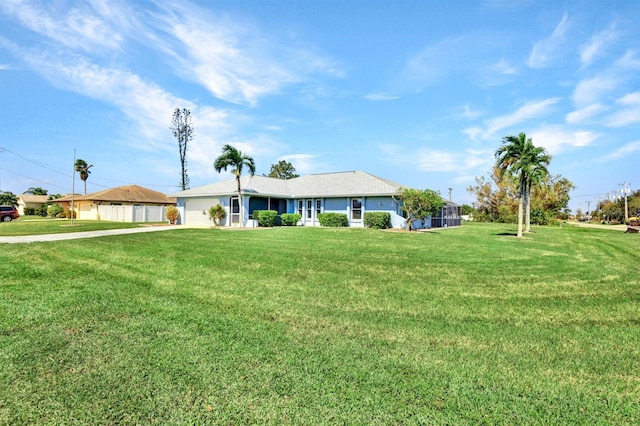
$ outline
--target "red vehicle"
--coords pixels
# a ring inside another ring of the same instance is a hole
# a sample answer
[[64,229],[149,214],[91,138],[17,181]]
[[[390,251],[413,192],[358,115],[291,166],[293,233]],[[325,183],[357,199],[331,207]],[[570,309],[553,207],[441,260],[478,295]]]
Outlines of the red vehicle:
[[20,217],[20,216],[16,208],[12,206],[0,206],[0,221],[5,222],[9,222]]

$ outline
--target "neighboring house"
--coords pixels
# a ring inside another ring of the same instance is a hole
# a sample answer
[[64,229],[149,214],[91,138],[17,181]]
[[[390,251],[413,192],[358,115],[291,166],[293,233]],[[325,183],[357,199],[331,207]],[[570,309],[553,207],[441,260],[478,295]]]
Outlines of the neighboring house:
[[20,215],[23,216],[26,214],[25,211],[26,208],[30,208],[39,209],[43,204],[47,204],[50,196],[46,195],[21,194],[17,196],[18,204],[17,208]]
[[126,185],[84,195],[68,195],[62,198],[54,200],[55,203],[61,205],[66,211],[70,211],[72,202],[77,219],[118,221],[123,222],[161,222],[166,221],[165,213],[168,206],[176,205],[176,200],[160,192],[136,185]]
[[[212,225],[208,212],[211,207],[220,203],[225,209],[227,213],[223,226],[238,226],[241,219],[246,227],[258,226],[252,216],[255,210],[275,210],[279,213],[299,213],[302,217],[300,225],[319,226],[318,215],[324,212],[345,213],[352,227],[363,227],[364,213],[374,211],[388,212],[391,216],[392,228],[403,228],[406,223],[402,211],[394,196],[403,185],[360,171],[316,174],[285,180],[261,176],[242,176],[241,181],[243,212],[240,212],[235,178],[175,193],[182,223],[188,225]],[[416,222],[417,226],[431,227],[431,220]]]

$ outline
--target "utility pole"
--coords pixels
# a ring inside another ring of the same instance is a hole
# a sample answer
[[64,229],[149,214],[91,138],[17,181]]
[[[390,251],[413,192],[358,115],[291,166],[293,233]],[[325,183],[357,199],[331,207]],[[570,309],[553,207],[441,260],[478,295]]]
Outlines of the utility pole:
[[627,197],[630,192],[631,192],[630,187],[627,186],[631,183],[626,181],[618,185],[622,186],[621,193],[623,194],[625,203],[625,223],[629,221],[628,212],[628,206]]
[[450,187],[448,188],[449,194],[449,200],[451,203],[452,199],[452,188]]
[[74,147],[73,161],[72,182],[72,189],[71,202],[70,215],[71,225],[73,225],[74,212],[74,208],[75,186],[75,175],[76,169],[75,171],[76,154],[76,150]]

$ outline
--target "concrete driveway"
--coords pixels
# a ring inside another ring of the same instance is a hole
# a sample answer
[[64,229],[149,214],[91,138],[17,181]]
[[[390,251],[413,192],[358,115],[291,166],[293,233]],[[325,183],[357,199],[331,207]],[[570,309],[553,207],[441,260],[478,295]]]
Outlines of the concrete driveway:
[[164,231],[177,229],[181,227],[180,225],[169,225],[165,226],[145,226],[137,228],[115,229],[109,230],[87,231],[65,233],[36,235],[18,236],[0,236],[0,244],[5,243],[25,243],[70,240],[76,239],[93,238],[105,236],[152,232]]

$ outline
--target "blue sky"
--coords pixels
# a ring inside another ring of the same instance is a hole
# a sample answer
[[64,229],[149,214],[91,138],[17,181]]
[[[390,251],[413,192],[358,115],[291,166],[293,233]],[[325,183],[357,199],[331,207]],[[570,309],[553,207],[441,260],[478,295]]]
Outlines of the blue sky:
[[640,183],[640,3],[636,0],[543,1],[263,0],[249,1],[1,0],[0,5],[0,189],[19,193],[38,185],[54,193],[71,193],[73,154],[93,165],[87,192],[133,183],[168,193],[176,192],[180,171],[178,146],[169,129],[174,108],[191,109],[196,134],[188,150],[188,168],[192,187],[232,177],[214,172],[212,164],[224,143],[233,145],[255,158],[258,174],[268,173],[271,164],[283,159],[291,162],[301,174],[361,170],[413,187],[434,189],[462,204],[474,201],[466,190],[476,176],[488,175],[503,136],[524,132],[553,155],[550,172],[568,177],[577,186],[570,206],[575,210],[608,195],[626,180],[635,189]]

